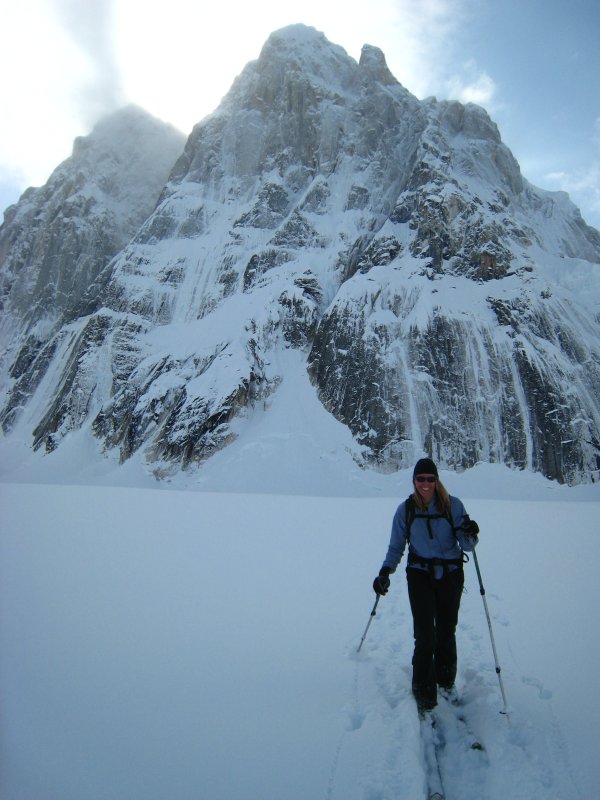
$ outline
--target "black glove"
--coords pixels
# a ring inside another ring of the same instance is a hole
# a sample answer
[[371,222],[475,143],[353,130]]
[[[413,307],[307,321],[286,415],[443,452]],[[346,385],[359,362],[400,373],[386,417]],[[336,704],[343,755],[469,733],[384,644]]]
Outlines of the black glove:
[[373,583],[373,589],[377,595],[386,595],[390,586],[390,582],[389,575],[391,571],[388,567],[382,567],[378,575],[375,579]]
[[465,515],[463,523],[461,527],[463,531],[466,535],[470,537],[474,537],[478,535],[480,530],[478,525],[475,521],[470,519],[468,515]]

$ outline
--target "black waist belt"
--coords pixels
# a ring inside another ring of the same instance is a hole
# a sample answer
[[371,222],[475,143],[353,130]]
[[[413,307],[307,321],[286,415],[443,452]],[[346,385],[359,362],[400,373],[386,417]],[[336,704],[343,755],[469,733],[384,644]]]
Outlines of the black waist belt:
[[417,565],[426,569],[433,573],[435,566],[441,566],[446,573],[450,565],[457,567],[462,569],[463,561],[463,556],[456,559],[426,558],[420,556],[410,550],[408,557],[407,566]]

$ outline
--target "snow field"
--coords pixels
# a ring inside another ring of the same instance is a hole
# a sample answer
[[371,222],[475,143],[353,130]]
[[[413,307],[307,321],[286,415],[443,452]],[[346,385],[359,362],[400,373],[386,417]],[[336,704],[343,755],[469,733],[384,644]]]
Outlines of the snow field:
[[[355,653],[375,599],[370,584],[384,556],[397,498],[321,498],[42,485],[0,484],[0,687],[2,696],[0,796],[5,800],[190,799],[381,800],[424,797],[424,757],[410,688],[411,622],[402,566],[393,578],[392,590],[381,602],[360,654]],[[486,754],[468,750],[452,713],[441,704],[438,715],[446,743],[442,759],[448,799],[593,798],[599,775],[595,753],[598,647],[593,621],[600,591],[592,577],[599,546],[594,530],[598,503],[469,500],[463,491],[462,499],[483,530],[478,551],[511,713],[510,724],[500,713],[502,704],[474,566],[468,563],[459,631],[459,685],[470,727],[486,746]]]

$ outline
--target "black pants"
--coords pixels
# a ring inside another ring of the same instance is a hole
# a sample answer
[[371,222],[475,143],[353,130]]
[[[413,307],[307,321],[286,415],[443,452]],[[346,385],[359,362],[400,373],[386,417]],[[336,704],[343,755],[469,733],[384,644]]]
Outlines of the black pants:
[[464,583],[464,576],[462,568],[444,572],[443,577],[437,580],[427,571],[414,568],[407,568],[408,591],[413,618],[415,647],[412,662],[413,668],[412,688],[418,705],[423,708],[433,708],[437,701],[437,686],[444,688],[451,688],[455,681],[457,666],[457,655],[455,634],[461,597]]

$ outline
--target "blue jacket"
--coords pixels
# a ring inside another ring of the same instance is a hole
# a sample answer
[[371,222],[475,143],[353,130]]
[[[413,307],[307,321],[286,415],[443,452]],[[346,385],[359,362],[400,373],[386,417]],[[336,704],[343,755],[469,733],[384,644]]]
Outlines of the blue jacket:
[[[472,551],[479,540],[476,536],[466,536],[463,531],[458,529],[464,522],[466,511],[460,499],[450,496],[451,515],[455,531],[447,518],[440,517],[428,519],[418,516],[414,518],[410,530],[409,552],[426,559],[456,560],[461,558],[462,551]],[[398,506],[393,519],[390,541],[386,557],[382,566],[395,571],[403,555],[406,545],[406,501]],[[433,499],[425,512],[416,510],[418,514],[438,515],[435,499]],[[443,566],[436,566],[434,572],[435,578],[441,578],[443,574]],[[410,568],[428,570],[427,566],[417,564],[410,564]],[[450,565],[450,569],[457,569],[456,565]]]

